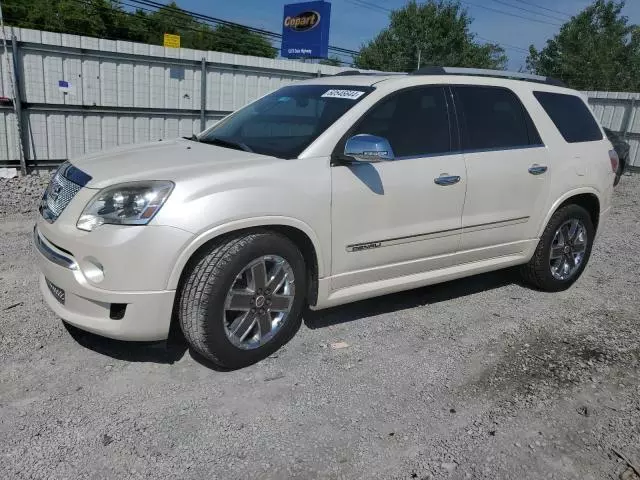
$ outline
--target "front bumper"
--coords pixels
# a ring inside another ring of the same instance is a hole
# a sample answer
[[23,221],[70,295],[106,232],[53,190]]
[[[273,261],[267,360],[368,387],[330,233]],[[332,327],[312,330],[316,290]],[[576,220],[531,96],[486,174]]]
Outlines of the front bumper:
[[[99,288],[90,281],[82,270],[82,261],[74,256],[72,245],[59,246],[48,240],[36,225],[34,232],[34,244],[36,248],[37,261],[40,271],[40,289],[46,303],[59,317],[78,328],[110,338],[137,341],[151,341],[162,340],[168,337],[175,294],[174,290],[146,291],[115,291]],[[128,266],[133,270],[145,269],[144,259],[140,259],[140,263]],[[127,248],[121,245],[116,248]]]

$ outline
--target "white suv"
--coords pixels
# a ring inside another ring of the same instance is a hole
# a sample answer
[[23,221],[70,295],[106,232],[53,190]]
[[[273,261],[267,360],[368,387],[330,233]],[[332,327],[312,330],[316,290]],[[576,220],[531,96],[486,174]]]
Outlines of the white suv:
[[40,284],[46,302],[65,322],[104,336],[127,340],[166,340],[173,321],[178,323],[192,348],[217,364],[236,369],[270,355],[298,330],[305,305],[318,309],[521,264],[524,278],[539,290],[556,291],[568,288],[585,269],[597,231],[609,209],[617,163],[615,152],[580,95],[551,79],[504,72],[431,68],[409,75],[340,75],[300,82],[264,96],[193,138],[127,147],[74,160],[58,169],[44,195],[34,234],[42,273]]

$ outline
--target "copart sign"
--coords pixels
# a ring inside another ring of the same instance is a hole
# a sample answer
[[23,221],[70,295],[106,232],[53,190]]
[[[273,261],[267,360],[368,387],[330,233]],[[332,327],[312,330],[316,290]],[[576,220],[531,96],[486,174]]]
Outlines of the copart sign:
[[330,17],[331,3],[323,1],[308,2],[285,5],[282,28],[283,33],[281,55],[287,58],[327,58],[328,52]]

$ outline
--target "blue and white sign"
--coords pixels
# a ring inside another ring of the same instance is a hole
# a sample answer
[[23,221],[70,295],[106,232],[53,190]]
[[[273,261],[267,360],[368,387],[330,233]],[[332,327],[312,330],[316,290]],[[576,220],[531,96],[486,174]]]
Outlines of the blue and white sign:
[[286,58],[327,58],[329,37],[331,3],[323,1],[313,1],[284,5],[283,27],[281,55]]

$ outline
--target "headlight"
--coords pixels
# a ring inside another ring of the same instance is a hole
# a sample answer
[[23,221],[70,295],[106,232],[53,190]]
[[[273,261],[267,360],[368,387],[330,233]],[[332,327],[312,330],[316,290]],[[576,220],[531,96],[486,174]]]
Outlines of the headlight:
[[86,206],[77,223],[77,228],[87,231],[91,231],[103,224],[130,225],[146,225],[160,209],[172,191],[174,184],[168,181],[146,181],[140,182],[124,183],[103,189]]

